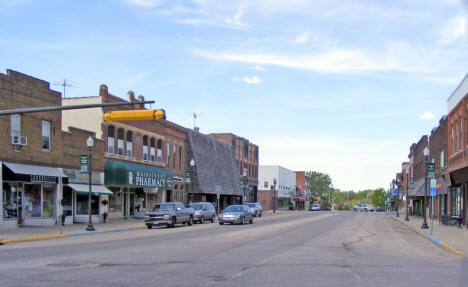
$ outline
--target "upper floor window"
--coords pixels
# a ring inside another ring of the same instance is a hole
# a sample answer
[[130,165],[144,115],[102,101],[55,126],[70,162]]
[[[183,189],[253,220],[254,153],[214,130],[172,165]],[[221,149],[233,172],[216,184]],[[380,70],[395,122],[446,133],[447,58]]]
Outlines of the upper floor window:
[[42,140],[41,145],[42,149],[46,150],[50,150],[50,122],[46,121],[42,121]]
[[176,159],[177,145],[178,144],[174,143],[173,150],[173,169],[176,169]]
[[171,167],[170,166],[170,162],[171,146],[169,142],[167,142],[167,163],[166,161],[167,165],[167,168]]
[[109,155],[114,155],[114,133],[115,131],[114,126],[110,126],[108,127],[107,138],[107,150]]
[[460,140],[459,148],[462,149],[463,149],[464,145],[463,140],[463,120],[464,119],[460,118],[460,129],[459,142]]
[[179,170],[182,170],[182,154],[183,148],[181,145],[179,148]]
[[155,147],[155,139],[153,136],[150,141],[150,160],[151,162],[155,162],[156,158]]
[[265,181],[264,184],[264,188],[267,188],[268,190],[268,181]]
[[128,158],[132,158],[133,157],[132,140],[132,133],[131,131],[127,131],[127,145],[126,154]]
[[455,143],[456,145],[455,136],[455,129],[452,125],[452,136],[451,134],[452,142],[452,154],[456,152]]
[[148,161],[148,136],[146,135],[144,136],[143,137],[143,161]]
[[12,144],[18,144],[20,143],[21,129],[21,115],[19,114],[12,114],[11,116],[10,114],[11,130],[11,140]]
[[443,168],[445,167],[445,152],[443,149],[440,153],[440,167]]
[[248,158],[249,148],[249,147],[248,143],[244,143],[244,157],[247,158]]
[[157,162],[160,164],[162,164],[162,140],[160,139],[158,139],[157,144]]
[[121,128],[119,128],[118,131],[118,142],[117,140],[118,154],[121,157],[125,156],[124,155],[124,130]]

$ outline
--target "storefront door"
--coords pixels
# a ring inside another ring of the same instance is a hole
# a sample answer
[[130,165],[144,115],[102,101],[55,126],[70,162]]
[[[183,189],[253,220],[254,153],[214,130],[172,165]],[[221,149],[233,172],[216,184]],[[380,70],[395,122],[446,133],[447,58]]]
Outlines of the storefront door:
[[135,195],[134,193],[130,193],[129,196],[130,200],[128,201],[130,201],[130,205],[129,207],[130,211],[129,215],[132,216],[136,215],[135,214]]

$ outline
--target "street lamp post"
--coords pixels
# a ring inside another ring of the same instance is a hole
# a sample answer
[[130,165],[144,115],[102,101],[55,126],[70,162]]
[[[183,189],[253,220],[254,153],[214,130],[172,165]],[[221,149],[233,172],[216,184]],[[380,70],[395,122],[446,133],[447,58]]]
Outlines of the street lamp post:
[[428,174],[427,159],[429,154],[429,150],[426,146],[423,152],[424,156],[425,175],[425,186],[423,204],[423,223],[421,227],[423,229],[427,229],[429,228],[427,224],[426,217],[426,208],[425,203],[427,195],[427,178]]
[[245,203],[247,200],[246,183],[247,173],[244,169],[243,176],[243,192],[244,196],[243,197],[243,202]]
[[399,217],[399,213],[400,201],[400,179],[398,175],[396,182],[397,184],[398,195],[397,196],[397,205],[396,210],[397,212],[396,217]]
[[275,177],[273,180],[274,185],[273,194],[273,213],[276,213],[276,186],[277,180]]
[[88,208],[88,216],[89,214],[88,227],[85,229],[88,231],[95,231],[92,221],[91,203],[92,185],[92,162],[91,164],[92,156],[92,148],[94,143],[93,138],[89,137],[86,142],[88,149],[88,165],[89,185]]
[[195,160],[192,158],[190,162],[190,168],[191,166],[190,173],[190,201],[188,202],[192,203],[193,201],[194,194],[193,189],[193,172],[195,164]]
[[405,221],[409,221],[408,211],[409,191],[409,168],[407,165],[406,170],[406,212]]

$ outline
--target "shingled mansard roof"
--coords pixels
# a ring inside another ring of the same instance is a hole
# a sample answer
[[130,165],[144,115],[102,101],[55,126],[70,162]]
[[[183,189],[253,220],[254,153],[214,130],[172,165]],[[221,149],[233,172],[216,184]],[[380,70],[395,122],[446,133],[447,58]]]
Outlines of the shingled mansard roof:
[[234,151],[231,145],[215,139],[212,137],[193,130],[187,129],[187,135],[188,149],[187,170],[191,171],[190,161],[193,157],[195,164],[192,177],[194,193],[201,193],[216,194],[216,187],[219,186],[220,194],[235,195],[243,195],[240,189],[239,174]]

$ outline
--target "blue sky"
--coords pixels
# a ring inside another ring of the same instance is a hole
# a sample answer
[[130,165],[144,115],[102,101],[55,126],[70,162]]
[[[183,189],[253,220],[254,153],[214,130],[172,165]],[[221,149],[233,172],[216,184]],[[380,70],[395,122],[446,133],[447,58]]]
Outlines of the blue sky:
[[[192,112],[200,113],[197,122],[202,132],[230,132],[249,139],[260,146],[260,164],[280,165],[293,170],[314,170],[328,173],[333,179],[334,186],[343,190],[386,187],[409,153],[409,146],[437,125],[440,117],[446,113],[446,100],[468,71],[467,0],[459,0],[410,1],[230,0],[190,0],[186,1],[152,0],[111,0],[93,1],[51,0],[47,1],[19,0],[0,0],[0,18],[3,24],[0,33],[0,70],[13,69],[53,83],[66,79],[74,85],[66,90],[66,97],[97,96],[100,84],[106,84],[114,95],[125,98],[128,89],[157,102],[153,107],[165,108],[170,120],[187,127],[193,127]],[[51,87],[61,92],[60,85]]]

